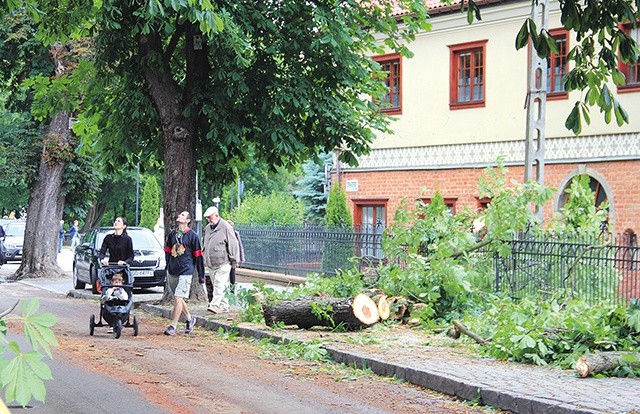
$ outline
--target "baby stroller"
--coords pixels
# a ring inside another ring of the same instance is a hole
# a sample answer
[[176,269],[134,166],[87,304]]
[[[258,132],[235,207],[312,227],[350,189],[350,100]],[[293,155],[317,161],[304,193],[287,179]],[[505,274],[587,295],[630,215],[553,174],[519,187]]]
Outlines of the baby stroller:
[[[134,278],[131,273],[128,264],[123,266],[114,264],[109,265],[101,267],[98,271],[98,277],[101,288],[101,299],[99,320],[96,324],[96,317],[93,313],[90,317],[90,335],[94,335],[94,328],[99,327],[108,326],[113,328],[113,337],[117,339],[120,337],[123,327],[132,327],[134,336],[138,336],[138,320],[137,316],[129,317],[133,306],[133,284]],[[123,277],[123,285],[112,285],[112,277],[119,272]],[[114,288],[118,289],[122,289],[117,297],[113,297],[109,295],[110,288]]]

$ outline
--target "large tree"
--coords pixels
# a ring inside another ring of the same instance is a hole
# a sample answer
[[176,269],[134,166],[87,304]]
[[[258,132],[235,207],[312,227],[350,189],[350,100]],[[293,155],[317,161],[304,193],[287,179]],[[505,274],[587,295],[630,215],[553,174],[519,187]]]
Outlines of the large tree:
[[[250,2],[220,1],[208,2],[160,1],[124,3],[116,1],[104,3],[95,13],[96,68],[98,75],[94,80],[91,99],[80,122],[96,123],[99,147],[125,149],[130,153],[145,158],[150,153],[162,154],[164,161],[164,195],[165,229],[170,230],[178,211],[195,211],[196,168],[209,180],[222,184],[233,178],[232,160],[245,161],[248,156],[267,161],[271,167],[293,165],[322,150],[328,152],[341,146],[343,161],[354,162],[356,154],[365,153],[374,135],[371,128],[386,129],[389,119],[381,114],[376,100],[369,97],[381,98],[384,91],[378,66],[367,57],[372,50],[382,52],[373,34],[385,33],[388,48],[410,55],[404,46],[426,22],[425,5],[419,0],[397,2],[397,7],[411,11],[403,26],[393,17],[395,9],[375,2],[330,2],[320,1]],[[119,150],[111,160],[115,166],[126,161]]]

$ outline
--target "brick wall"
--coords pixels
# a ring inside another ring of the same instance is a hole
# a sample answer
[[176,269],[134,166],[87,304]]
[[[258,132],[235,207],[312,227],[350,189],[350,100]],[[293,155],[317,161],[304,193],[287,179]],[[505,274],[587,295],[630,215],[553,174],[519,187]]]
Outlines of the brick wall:
[[[462,210],[466,206],[472,209],[477,209],[478,205],[477,199],[478,195],[477,185],[479,178],[484,176],[484,169],[459,169],[394,171],[369,171],[365,172],[343,171],[340,184],[344,187],[347,180],[358,180],[358,191],[347,193],[349,207],[354,210],[354,201],[387,199],[387,222],[391,221],[402,199],[407,198],[415,199],[431,197],[438,189],[444,198],[456,198],[456,211]],[[615,222],[615,232],[621,232],[631,227],[635,232],[640,231],[640,160],[625,161],[595,162],[584,164],[554,164],[545,166],[545,185],[556,188],[578,169],[586,167],[595,178],[607,185],[610,191],[608,195],[613,198],[613,210]],[[523,166],[513,166],[508,168],[508,178],[522,182],[524,174]],[[544,206],[544,218],[546,222],[552,217],[554,198]]]

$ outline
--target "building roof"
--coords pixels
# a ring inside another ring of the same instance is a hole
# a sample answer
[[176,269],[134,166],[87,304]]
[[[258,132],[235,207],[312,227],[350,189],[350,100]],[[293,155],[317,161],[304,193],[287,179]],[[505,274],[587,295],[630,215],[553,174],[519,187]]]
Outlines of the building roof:
[[[460,10],[463,4],[463,0],[451,0],[450,2],[446,2],[442,0],[424,0],[425,4],[427,7],[429,15],[444,13],[452,11]],[[498,3],[506,2],[508,0],[476,0],[476,4],[480,7],[491,4]],[[396,9],[393,14],[395,16],[400,16],[406,14],[406,10]]]

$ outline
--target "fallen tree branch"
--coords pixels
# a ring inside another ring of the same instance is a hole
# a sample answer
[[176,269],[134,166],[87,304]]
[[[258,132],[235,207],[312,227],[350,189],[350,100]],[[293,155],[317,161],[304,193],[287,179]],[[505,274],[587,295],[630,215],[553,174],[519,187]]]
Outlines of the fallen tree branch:
[[614,369],[620,366],[627,365],[633,368],[640,368],[640,353],[635,352],[615,351],[611,351],[594,354],[587,354],[580,356],[576,362],[575,367],[578,374],[583,378],[593,374]]
[[477,343],[481,345],[485,345],[490,341],[488,340],[483,338],[473,332],[472,332],[467,328],[460,322],[456,320],[453,320],[453,324],[460,332],[465,334],[470,337]]
[[1,313],[0,314],[0,318],[2,318],[13,311],[19,303],[19,299],[18,301],[16,301],[14,305],[9,308]]

